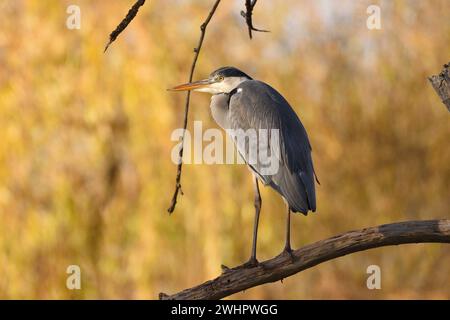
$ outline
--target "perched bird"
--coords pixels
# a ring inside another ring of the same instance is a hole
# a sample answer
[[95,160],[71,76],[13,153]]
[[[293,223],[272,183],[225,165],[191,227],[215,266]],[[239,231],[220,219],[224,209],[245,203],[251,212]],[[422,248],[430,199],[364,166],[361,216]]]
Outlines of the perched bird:
[[[253,174],[255,215],[251,256],[245,266],[253,267],[257,265],[256,252],[258,225],[261,206],[261,199],[258,181],[262,182],[264,186],[270,186],[281,195],[287,204],[286,237],[285,247],[282,253],[292,255],[290,240],[290,211],[299,212],[305,215],[310,211],[314,212],[316,207],[315,181],[318,182],[314,169],[311,154],[312,149],[305,129],[297,115],[282,95],[269,85],[261,81],[255,80],[245,73],[233,67],[223,67],[213,71],[207,79],[179,85],[169,90],[178,91],[191,90],[213,94],[210,106],[213,118],[219,126],[226,130],[245,130],[275,129],[279,136],[276,144],[273,140],[265,139],[265,143],[257,143],[252,146],[236,142],[236,137],[233,137],[238,151],[244,159]],[[252,162],[249,158],[250,151],[254,148],[261,149],[267,149],[277,154],[277,170],[273,172],[264,171],[264,163],[258,158]]]

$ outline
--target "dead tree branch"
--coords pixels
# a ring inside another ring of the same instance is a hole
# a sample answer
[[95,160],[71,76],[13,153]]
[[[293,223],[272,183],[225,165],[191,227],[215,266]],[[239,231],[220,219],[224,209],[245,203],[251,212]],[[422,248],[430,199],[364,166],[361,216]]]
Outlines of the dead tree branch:
[[[179,152],[179,162],[177,168],[177,172],[175,186],[175,190],[172,198],[170,207],[168,209],[169,214],[173,213],[177,202],[178,194],[181,193],[182,195],[181,184],[182,160],[184,149],[184,145],[185,131],[187,127],[188,117],[190,102],[190,91],[187,91],[185,106],[185,110],[183,126],[184,129],[181,141],[181,148]],[[206,19],[202,24],[200,28],[201,32],[199,40],[196,48],[194,48],[194,58],[191,67],[189,79],[189,82],[192,82],[195,69],[198,58],[202,47],[206,32],[206,29],[214,14],[221,0],[216,0],[213,6]]]
[[241,11],[241,15],[246,21],[247,26],[248,28],[249,38],[252,39],[252,31],[261,32],[269,32],[268,30],[264,30],[255,28],[253,25],[253,18],[252,18],[254,7],[256,6],[257,0],[246,0],[245,3],[246,11]]
[[432,76],[428,78],[436,92],[441,99],[441,100],[446,106],[449,111],[450,111],[450,61],[448,64],[444,65],[443,69],[440,74],[436,75],[432,75]]
[[410,221],[388,224],[347,232],[303,247],[293,252],[294,260],[288,255],[281,255],[263,262],[259,266],[251,268],[236,267],[232,269],[228,269],[220,276],[195,287],[187,289],[172,295],[160,294],[160,299],[220,299],[241,291],[266,283],[278,281],[329,260],[353,253],[379,247],[412,243],[450,243],[450,219],[441,219],[443,220]]
[[104,52],[106,52],[108,48],[116,39],[120,34],[123,30],[124,31],[131,21],[134,19],[138,12],[141,6],[145,5],[145,0],[137,0],[135,4],[131,7],[126,16],[120,23],[113,32],[112,31],[109,37],[109,41],[105,47]]

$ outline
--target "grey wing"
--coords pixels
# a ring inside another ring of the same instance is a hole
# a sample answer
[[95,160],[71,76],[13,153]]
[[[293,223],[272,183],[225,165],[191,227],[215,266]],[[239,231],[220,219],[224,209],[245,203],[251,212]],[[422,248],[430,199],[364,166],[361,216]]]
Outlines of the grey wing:
[[255,153],[251,146],[236,143],[237,149],[252,169],[264,183],[271,186],[284,197],[293,211],[306,214],[309,210],[315,211],[316,205],[314,171],[311,155],[311,148],[306,131],[298,117],[289,104],[275,89],[260,81],[251,80],[244,82],[237,88],[237,92],[230,97],[228,119],[230,128],[234,130],[263,129],[278,129],[279,135],[279,143],[268,138],[265,144],[260,142],[255,146],[264,152],[268,150],[277,157],[279,166],[275,172],[267,174],[264,169],[267,164],[258,160],[251,162],[248,156],[251,152]]

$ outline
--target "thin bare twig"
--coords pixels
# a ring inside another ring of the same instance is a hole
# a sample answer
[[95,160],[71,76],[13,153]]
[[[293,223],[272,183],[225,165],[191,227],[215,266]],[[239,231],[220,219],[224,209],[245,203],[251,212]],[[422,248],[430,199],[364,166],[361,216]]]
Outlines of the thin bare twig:
[[246,21],[248,28],[249,38],[252,39],[252,31],[261,32],[271,32],[267,30],[258,29],[253,26],[253,23],[252,16],[254,8],[257,2],[257,0],[246,0],[245,2],[246,12],[242,11],[241,10],[241,15]]
[[[184,129],[181,142],[181,148],[179,152],[179,162],[177,168],[177,173],[176,177],[175,190],[172,198],[170,207],[168,209],[169,214],[173,213],[177,202],[178,195],[179,193],[183,194],[181,187],[182,158],[183,157],[184,145],[185,131],[187,127],[189,109],[190,101],[190,91],[188,91],[186,96],[185,109],[184,120],[183,127]],[[196,65],[202,46],[206,32],[206,29],[216,10],[221,0],[216,0],[213,6],[206,19],[202,24],[200,28],[201,32],[198,44],[196,48],[194,48],[194,57],[190,72],[189,82],[192,82],[195,69]]]
[[409,221],[389,224],[347,232],[303,247],[298,250],[293,251],[293,256],[283,254],[269,260],[262,262],[257,266],[252,268],[239,267],[228,269],[218,277],[214,279],[172,295],[160,293],[159,299],[220,299],[241,291],[263,284],[278,281],[324,262],[349,254],[379,247],[412,243],[450,243],[450,218],[440,220],[416,221]]
[[109,37],[109,41],[105,47],[104,52],[106,52],[109,47],[116,39],[126,28],[133,19],[134,19],[138,12],[141,6],[143,6],[145,2],[145,0],[137,0],[135,4],[131,7],[126,16],[120,23],[113,32],[112,31]]
[[448,109],[449,112],[450,110],[450,61],[449,63],[444,65],[443,69],[440,74],[436,75],[432,75],[432,76],[428,78],[434,89]]

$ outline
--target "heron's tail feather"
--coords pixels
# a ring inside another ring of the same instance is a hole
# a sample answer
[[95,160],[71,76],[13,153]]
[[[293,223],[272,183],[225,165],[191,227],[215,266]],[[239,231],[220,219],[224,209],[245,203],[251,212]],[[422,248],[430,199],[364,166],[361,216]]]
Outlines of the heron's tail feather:
[[275,188],[285,199],[293,212],[300,212],[306,216],[309,210],[314,212],[316,209],[316,203],[314,181],[314,176],[309,177],[305,172],[296,173],[292,173],[287,170],[282,170],[276,178],[274,176],[273,182],[277,185]]

